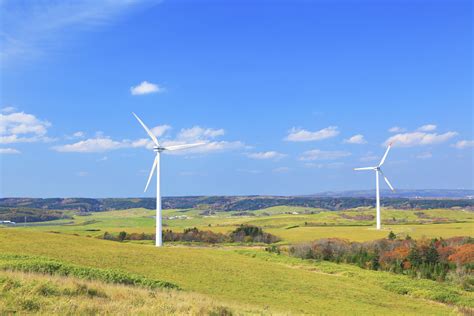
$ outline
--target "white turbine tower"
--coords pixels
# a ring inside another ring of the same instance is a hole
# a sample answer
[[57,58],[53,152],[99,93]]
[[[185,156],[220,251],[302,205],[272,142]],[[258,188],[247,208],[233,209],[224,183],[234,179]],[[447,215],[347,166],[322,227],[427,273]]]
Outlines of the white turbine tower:
[[378,166],[372,167],[356,168],[353,170],[374,170],[376,175],[376,226],[377,230],[381,230],[381,221],[380,200],[379,177],[380,173],[389,187],[392,191],[395,191],[391,184],[381,169],[381,167],[384,163],[392,144],[390,143],[387,148],[387,149]]
[[161,247],[163,243],[162,240],[162,210],[161,201],[160,178],[161,174],[160,165],[160,158],[162,151],[173,151],[185,149],[206,144],[204,143],[186,144],[171,146],[164,147],[160,145],[156,137],[137,115],[134,113],[132,113],[142,126],[153,141],[154,145],[153,149],[156,154],[148,180],[144,191],[146,192],[149,185],[152,177],[156,168],[157,172],[156,201],[156,247]]

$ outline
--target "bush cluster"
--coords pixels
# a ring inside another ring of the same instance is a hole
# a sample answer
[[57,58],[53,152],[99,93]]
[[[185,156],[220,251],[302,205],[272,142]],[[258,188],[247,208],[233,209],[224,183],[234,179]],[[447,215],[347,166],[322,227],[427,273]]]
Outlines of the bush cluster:
[[400,239],[391,232],[387,238],[368,242],[351,242],[343,239],[333,238],[317,240],[311,243],[296,245],[289,248],[290,255],[306,259],[325,260],[340,263],[350,263],[366,269],[390,271],[395,273],[404,274],[419,278],[423,278],[441,281],[455,279],[467,289],[474,289],[474,279],[472,275],[474,267],[474,239],[470,237],[455,237],[447,239],[426,239],[414,240],[410,238]]

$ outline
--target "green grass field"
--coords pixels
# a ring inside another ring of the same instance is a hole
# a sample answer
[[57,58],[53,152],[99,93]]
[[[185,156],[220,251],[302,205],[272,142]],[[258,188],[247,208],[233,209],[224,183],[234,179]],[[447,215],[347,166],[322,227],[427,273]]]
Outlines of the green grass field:
[[[346,314],[357,314],[412,315],[416,314],[435,315],[444,315],[456,312],[456,307],[431,301],[429,291],[437,282],[425,280],[417,289],[418,281],[412,281],[408,277],[363,270],[350,266],[328,263],[310,264],[297,259],[280,256],[272,256],[260,250],[252,251],[221,249],[178,247],[166,247],[159,249],[152,246],[113,242],[79,236],[29,231],[20,229],[1,229],[0,234],[0,252],[40,256],[72,264],[88,267],[120,270],[150,278],[172,282],[182,288],[183,292],[203,295],[214,301],[232,305],[248,306],[249,310],[264,310],[270,313],[312,314],[317,313]],[[390,287],[390,282],[401,282],[400,278],[416,288],[408,295],[402,295]],[[461,302],[472,302],[472,295],[446,285],[436,285],[444,287],[439,291],[457,291]]]
[[[16,291],[4,291],[0,305],[0,313],[11,311],[16,305],[19,312],[29,310],[22,300],[30,294],[39,304],[40,308],[33,303],[33,311],[50,314],[60,313],[58,308],[71,301],[75,312],[118,313],[130,304],[125,313],[227,315],[226,313],[241,314],[324,314],[442,315],[457,314],[474,307],[474,296],[452,284],[425,280],[418,280],[385,272],[364,270],[354,266],[324,262],[314,262],[266,253],[261,246],[224,244],[211,247],[201,244],[191,245],[169,244],[159,249],[152,246],[152,241],[119,243],[100,239],[106,231],[116,233],[120,231],[154,233],[154,211],[143,209],[126,210],[95,213],[88,216],[75,216],[74,219],[37,223],[23,227],[0,228],[0,253],[6,258],[0,266],[8,269],[10,255],[40,256],[40,261],[54,260],[66,266],[77,266],[86,271],[91,268],[101,272],[111,269],[142,278],[169,282],[180,287],[181,291],[161,289],[152,290],[155,300],[151,303],[145,288],[104,283],[100,280],[77,280],[72,274],[62,286],[59,276],[27,275],[23,272],[0,272],[0,280],[20,283]],[[384,230],[375,230],[370,215],[374,215],[374,209],[360,209],[337,212],[298,207],[279,206],[253,212],[256,216],[236,216],[233,212],[202,216],[200,210],[164,210],[164,228],[179,232],[190,227],[226,233],[243,224],[256,225],[281,238],[280,245],[311,241],[319,238],[336,237],[357,241],[365,241],[386,237],[391,230],[403,237],[408,234],[414,238],[430,237],[473,236],[474,213],[462,210],[431,210],[415,211],[383,209]],[[70,297],[60,294],[53,298],[40,296],[34,289],[45,282],[57,288],[57,293],[64,293],[65,289],[79,282],[105,293],[105,297]],[[124,298],[124,294],[135,291],[136,301]],[[165,297],[185,301],[179,304],[166,302]],[[433,218],[441,223],[432,224]],[[56,299],[59,305],[51,304]],[[187,218],[173,218],[183,215]]]

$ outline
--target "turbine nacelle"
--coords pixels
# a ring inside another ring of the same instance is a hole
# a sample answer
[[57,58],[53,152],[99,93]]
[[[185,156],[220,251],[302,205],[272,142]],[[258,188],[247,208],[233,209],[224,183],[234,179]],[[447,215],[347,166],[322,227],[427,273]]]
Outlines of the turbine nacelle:
[[167,148],[163,147],[154,146],[153,149],[154,152],[162,152],[166,150],[166,149]]

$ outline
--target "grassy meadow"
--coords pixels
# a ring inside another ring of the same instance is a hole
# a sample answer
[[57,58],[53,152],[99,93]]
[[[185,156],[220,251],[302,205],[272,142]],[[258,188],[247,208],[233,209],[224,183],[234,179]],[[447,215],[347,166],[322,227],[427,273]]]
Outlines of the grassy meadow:
[[[68,313],[229,315],[234,314],[313,314],[454,315],[472,312],[474,305],[474,294],[452,284],[428,280],[419,280],[387,272],[364,270],[352,265],[306,260],[265,252],[262,245],[242,244],[225,244],[212,247],[202,244],[167,243],[163,248],[155,248],[150,241],[117,242],[100,239],[104,232],[154,233],[154,211],[143,209],[124,210],[92,213],[86,216],[75,215],[73,219],[53,221],[0,229],[0,314],[14,312],[34,312],[52,314]],[[384,230],[376,231],[373,226],[374,209],[359,209],[337,212],[298,207],[279,206],[252,212],[254,215],[231,212],[201,215],[202,210],[164,210],[164,228],[179,232],[191,227],[227,233],[242,224],[256,225],[282,239],[278,244],[283,246],[328,237],[337,237],[355,241],[366,241],[386,237],[390,230],[401,236],[409,235],[414,238],[433,237],[473,236],[474,213],[459,209],[451,210],[383,210]],[[83,276],[122,275],[119,279],[145,280],[136,285],[109,282],[110,277],[85,277]],[[139,285],[151,282],[176,285],[177,289],[157,288],[151,289]],[[101,295],[72,294],[79,287],[91,288]],[[34,262],[45,264],[47,268],[31,268]],[[67,269],[50,270],[51,262]],[[55,294],[44,294],[41,289],[46,286]],[[19,256],[26,264],[20,264],[13,259]],[[75,274],[67,272],[72,270],[81,272]]]

